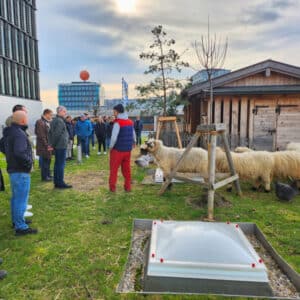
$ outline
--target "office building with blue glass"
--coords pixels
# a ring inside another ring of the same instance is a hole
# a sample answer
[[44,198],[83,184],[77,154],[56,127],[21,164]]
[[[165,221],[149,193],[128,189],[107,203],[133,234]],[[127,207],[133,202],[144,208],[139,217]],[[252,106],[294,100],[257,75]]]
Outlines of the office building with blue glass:
[[69,115],[70,114],[73,118],[85,112],[92,112],[94,107],[99,107],[100,103],[100,89],[101,87],[99,83],[93,82],[88,82],[84,81],[82,82],[74,82],[67,84],[59,84],[58,89],[58,94],[59,104],[66,107]]

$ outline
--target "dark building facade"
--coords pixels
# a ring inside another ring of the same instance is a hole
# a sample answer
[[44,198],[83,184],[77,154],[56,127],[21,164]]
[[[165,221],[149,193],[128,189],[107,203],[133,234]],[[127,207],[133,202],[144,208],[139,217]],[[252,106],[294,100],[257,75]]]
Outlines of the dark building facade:
[[38,44],[36,26],[36,0],[0,0],[0,95],[9,96],[34,100],[40,100],[39,75]]

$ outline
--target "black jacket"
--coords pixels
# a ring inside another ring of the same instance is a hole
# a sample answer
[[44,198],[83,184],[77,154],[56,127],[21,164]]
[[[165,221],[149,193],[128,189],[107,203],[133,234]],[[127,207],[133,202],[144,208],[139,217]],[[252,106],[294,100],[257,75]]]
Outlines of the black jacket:
[[74,140],[75,133],[75,129],[72,123],[68,122],[66,122],[66,125],[69,136],[69,140]]
[[110,137],[111,139],[112,133],[114,122],[107,122],[106,125],[106,131],[107,129],[106,135],[109,139]]
[[104,123],[100,123],[98,122],[95,127],[95,133],[98,139],[99,138],[106,138],[107,132],[106,124],[103,122]]
[[6,156],[7,166],[7,173],[30,173],[33,163],[32,150],[31,145],[25,132],[27,127],[21,126],[13,123],[10,127],[6,127],[3,131],[4,147],[4,151]]

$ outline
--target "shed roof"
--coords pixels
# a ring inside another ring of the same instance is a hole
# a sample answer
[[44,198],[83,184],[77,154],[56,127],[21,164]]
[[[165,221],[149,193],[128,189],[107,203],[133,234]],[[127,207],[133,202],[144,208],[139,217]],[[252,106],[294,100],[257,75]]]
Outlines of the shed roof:
[[[214,89],[218,87],[224,86],[224,85],[237,80],[265,71],[266,69],[270,69],[271,72],[275,72],[297,78],[300,78],[300,67],[295,66],[272,60],[268,58],[268,60],[263,61],[253,65],[248,66],[218,77],[212,80],[213,87]],[[189,97],[202,92],[210,87],[209,81],[205,81],[205,82],[197,84],[192,86],[186,90]],[[231,91],[236,90],[236,91],[242,87],[230,87]],[[246,87],[253,91],[260,87]],[[287,86],[280,86],[283,90],[287,88]],[[274,85],[269,87],[274,89]],[[297,84],[293,87],[299,87]]]

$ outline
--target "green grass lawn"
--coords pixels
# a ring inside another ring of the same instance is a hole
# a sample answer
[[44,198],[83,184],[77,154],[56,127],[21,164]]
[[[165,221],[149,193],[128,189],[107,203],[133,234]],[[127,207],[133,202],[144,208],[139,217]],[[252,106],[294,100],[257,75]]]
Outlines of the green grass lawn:
[[[201,220],[206,214],[206,209],[192,207],[187,203],[187,199],[201,194],[201,188],[195,185],[181,184],[175,186],[161,197],[156,196],[160,186],[144,186],[140,184],[145,172],[133,167],[133,177],[136,182],[133,186],[133,192],[129,194],[124,192],[120,180],[117,194],[110,194],[107,190],[108,160],[106,156],[97,156],[94,149],[89,160],[84,159],[83,165],[77,165],[75,161],[67,163],[66,171],[67,183],[73,183],[76,188],[69,190],[54,190],[52,184],[40,182],[39,170],[33,171],[30,198],[29,203],[33,205],[32,228],[38,228],[39,233],[33,236],[15,237],[11,225],[9,203],[9,180],[5,172],[6,192],[0,194],[0,256],[5,260],[1,267],[10,273],[5,280],[0,281],[0,299],[158,299],[199,299],[199,297],[185,296],[158,296],[120,295],[115,293],[115,289],[122,275],[129,250],[133,218],[159,218],[177,220]],[[242,184],[244,196],[240,198],[221,190],[222,195],[232,202],[232,207],[220,207],[215,210],[216,219],[220,221],[232,221],[255,222],[261,229],[275,248],[296,271],[300,273],[300,199],[299,195],[292,203],[282,203],[277,201],[273,193],[255,193],[250,190],[250,185]],[[6,166],[1,155],[0,164],[2,171]],[[200,299],[222,299],[211,296]],[[96,178],[94,184],[91,175]],[[94,172],[100,172],[96,176]]]

